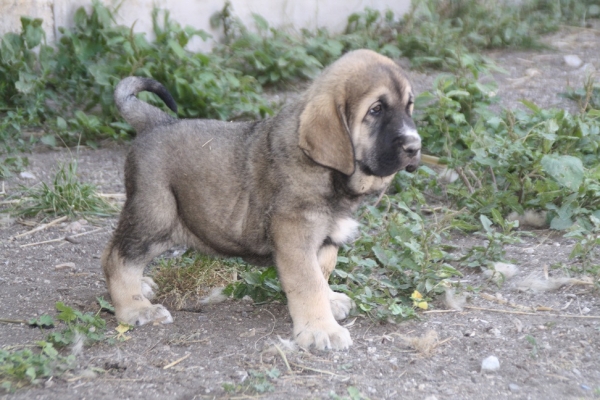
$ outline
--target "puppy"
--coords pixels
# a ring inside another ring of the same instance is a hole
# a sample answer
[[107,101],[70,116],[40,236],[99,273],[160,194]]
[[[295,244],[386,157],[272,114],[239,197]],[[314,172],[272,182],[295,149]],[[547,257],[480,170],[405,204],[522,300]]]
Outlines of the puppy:
[[335,322],[347,316],[353,304],[350,298],[329,288],[328,278],[335,266],[339,246],[356,238],[358,224],[352,217],[364,196],[384,190],[399,170],[415,171],[420,159],[421,140],[411,117],[414,97],[410,84],[400,67],[390,59],[368,50],[358,50],[346,54],[326,69],[297,101],[284,107],[276,117],[252,122],[229,122],[193,119],[180,120],[136,98],[140,91],[155,92],[173,111],[177,111],[172,97],[160,83],[147,78],[129,77],[120,82],[115,91],[115,101],[122,115],[138,132],[125,165],[126,201],[116,230],[102,257],[102,265],[118,320],[134,325],[156,322],[171,323],[172,315],[161,305],[151,303],[154,282],[142,274],[147,262],[176,244],[187,245],[207,254],[240,257],[258,265],[276,265],[292,318],[294,339],[301,347],[323,349],[346,349],[353,343],[348,330]]

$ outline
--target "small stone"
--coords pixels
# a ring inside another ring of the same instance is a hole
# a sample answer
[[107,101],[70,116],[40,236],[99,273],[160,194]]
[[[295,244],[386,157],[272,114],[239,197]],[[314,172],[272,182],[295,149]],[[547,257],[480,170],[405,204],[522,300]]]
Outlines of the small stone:
[[567,65],[572,68],[576,68],[580,67],[583,63],[583,61],[576,55],[566,55],[565,57],[564,55],[564,60]]
[[500,368],[500,364],[498,358],[494,356],[490,356],[488,357],[482,361],[481,371],[484,372],[491,372],[498,371]]
[[573,367],[572,373],[573,371],[573,374],[577,376],[577,377],[581,377],[581,373],[578,369],[574,368]]
[[65,262],[67,263],[62,263],[55,266],[54,268],[56,271],[68,269],[75,270],[76,268],[76,267],[75,263],[71,262]]
[[509,390],[514,393],[516,393],[520,391],[522,389],[517,384],[511,383],[508,386]]
[[28,180],[38,179],[32,173],[27,171],[24,171],[19,174],[19,176],[23,179],[30,179]]
[[367,350],[368,354],[374,354],[376,351],[376,347],[368,347]]
[[68,232],[72,233],[76,233],[81,231],[84,229],[84,225],[87,225],[87,221],[83,220],[79,220],[71,223],[66,226],[65,230]]
[[242,383],[247,379],[249,375],[247,371],[243,370],[241,370],[235,372],[235,376],[241,384]]
[[591,390],[591,387],[588,386],[584,384],[581,384],[580,387],[584,390],[588,391]]

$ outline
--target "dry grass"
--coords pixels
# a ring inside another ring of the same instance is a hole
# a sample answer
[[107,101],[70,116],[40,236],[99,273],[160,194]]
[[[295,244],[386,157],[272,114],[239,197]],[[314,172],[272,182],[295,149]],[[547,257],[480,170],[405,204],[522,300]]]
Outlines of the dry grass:
[[203,303],[210,302],[210,298],[214,296],[215,288],[222,288],[236,281],[238,272],[238,265],[230,260],[225,260],[201,255],[196,253],[187,252],[182,256],[167,260],[163,260],[153,274],[153,278],[159,288],[157,299],[178,310],[197,306]]

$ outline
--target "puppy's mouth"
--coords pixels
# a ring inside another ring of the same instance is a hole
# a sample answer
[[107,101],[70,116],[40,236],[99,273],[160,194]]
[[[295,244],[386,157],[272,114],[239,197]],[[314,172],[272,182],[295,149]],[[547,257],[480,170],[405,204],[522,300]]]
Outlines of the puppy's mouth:
[[383,165],[377,165],[373,168],[367,163],[362,160],[357,160],[356,162],[359,170],[365,175],[370,176],[385,177],[396,173],[402,170],[412,173],[418,169],[420,163],[421,155],[420,149],[416,151],[408,154],[405,153],[401,155],[399,160],[397,159],[393,164]]
[[401,169],[403,169],[410,173],[415,172],[418,168],[420,162],[421,156],[421,142],[420,138],[417,140],[413,140],[407,144],[401,145],[401,157],[403,160],[403,165]]

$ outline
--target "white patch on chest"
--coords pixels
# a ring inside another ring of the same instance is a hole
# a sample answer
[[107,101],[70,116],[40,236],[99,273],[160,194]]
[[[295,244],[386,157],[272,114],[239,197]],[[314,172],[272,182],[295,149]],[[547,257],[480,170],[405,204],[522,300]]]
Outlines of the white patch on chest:
[[334,225],[332,231],[329,236],[334,244],[341,244],[350,242],[358,236],[359,232],[358,228],[360,224],[355,220],[346,216],[346,218],[341,218],[336,220]]

